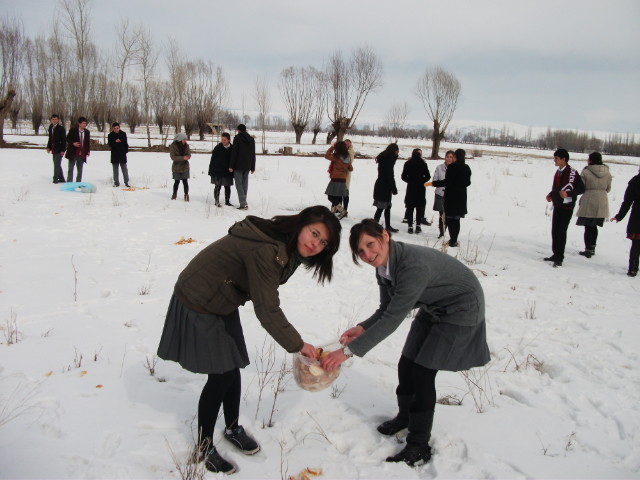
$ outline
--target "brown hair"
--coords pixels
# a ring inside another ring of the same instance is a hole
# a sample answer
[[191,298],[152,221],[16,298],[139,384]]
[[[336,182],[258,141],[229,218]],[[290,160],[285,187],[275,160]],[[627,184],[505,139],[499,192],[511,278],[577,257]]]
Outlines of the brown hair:
[[399,146],[395,143],[390,143],[386,148],[386,149],[375,157],[376,163],[378,163],[379,158],[386,156],[390,156],[393,160],[398,158]]
[[[384,228],[375,220],[370,218],[363,220],[359,223],[353,226],[350,231],[349,243],[352,255],[352,259],[355,264],[359,265],[358,258],[359,260],[358,251],[358,245],[363,234],[365,234],[377,239],[381,240],[383,237]],[[392,234],[387,232],[390,239]]]
[[341,157],[346,157],[349,155],[348,151],[348,147],[347,147],[345,142],[344,141],[340,141],[335,144],[334,149],[334,153]]

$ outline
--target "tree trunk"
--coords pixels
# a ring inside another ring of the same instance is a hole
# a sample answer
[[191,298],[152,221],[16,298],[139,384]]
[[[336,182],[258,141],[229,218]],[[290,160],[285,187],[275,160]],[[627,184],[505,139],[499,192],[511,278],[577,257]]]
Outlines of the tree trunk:
[[320,129],[321,128],[314,128],[313,131],[313,137],[312,144],[315,145],[316,143],[317,134],[319,133]]
[[9,89],[7,93],[6,97],[2,103],[0,103],[0,145],[5,143],[3,136],[3,130],[6,113],[10,108],[16,93],[15,89]]
[[346,133],[346,128],[340,128],[337,135],[337,141],[343,141],[344,137]]
[[296,140],[296,144],[300,144],[302,135],[306,126],[297,125],[293,125],[293,128],[295,132]]
[[[150,126],[148,120],[146,123],[146,127],[148,143],[148,147],[150,150],[151,146],[150,128]],[[147,117],[148,119],[148,114]]]
[[440,145],[440,141],[442,137],[440,130],[440,124],[434,120],[434,128],[432,138],[432,146],[431,159],[437,159],[439,158],[438,154]]

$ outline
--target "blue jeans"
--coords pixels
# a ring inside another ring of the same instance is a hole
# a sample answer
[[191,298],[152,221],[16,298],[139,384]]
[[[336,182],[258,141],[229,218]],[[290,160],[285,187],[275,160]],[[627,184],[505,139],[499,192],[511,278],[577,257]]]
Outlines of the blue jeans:
[[246,200],[248,191],[248,187],[249,171],[234,170],[234,178],[238,196],[240,205],[242,207],[248,205]]

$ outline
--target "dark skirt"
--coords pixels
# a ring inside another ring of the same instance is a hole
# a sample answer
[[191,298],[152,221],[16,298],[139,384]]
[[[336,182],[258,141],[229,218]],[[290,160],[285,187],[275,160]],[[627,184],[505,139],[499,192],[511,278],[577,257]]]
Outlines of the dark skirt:
[[592,227],[594,226],[603,227],[604,223],[604,218],[596,218],[578,217],[576,225],[581,226],[585,226]]
[[374,206],[379,209],[384,209],[391,208],[392,206],[392,202],[386,202],[375,200],[374,199],[373,206]]
[[189,179],[190,177],[190,172],[188,171],[186,172],[178,173],[174,172],[173,175],[173,179],[176,180],[182,180]]
[[426,314],[419,312],[412,324],[401,355],[424,367],[435,370],[455,371],[462,371],[487,364],[490,360],[490,355],[486,339],[486,327],[484,319],[478,326],[466,327],[445,323],[433,323],[428,320]]
[[340,197],[344,197],[349,196],[348,190],[345,182],[338,182],[330,181],[324,193],[329,196]]
[[444,209],[444,197],[436,194],[434,196],[434,201],[433,210],[438,212],[443,213]]
[[640,233],[628,233],[627,236],[628,239],[633,240],[640,240]]
[[211,179],[211,184],[213,184],[221,186],[232,186],[234,185],[234,181],[233,177],[218,177],[212,176]]
[[171,298],[157,355],[164,360],[174,361],[190,372],[205,374],[220,374],[238,368],[244,368],[250,363],[244,338],[238,310],[226,315],[205,314],[194,311],[184,305],[174,293]]

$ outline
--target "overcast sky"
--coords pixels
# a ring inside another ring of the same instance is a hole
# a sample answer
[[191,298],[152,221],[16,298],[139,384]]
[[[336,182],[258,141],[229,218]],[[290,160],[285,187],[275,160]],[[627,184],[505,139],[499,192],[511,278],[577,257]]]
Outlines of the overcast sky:
[[[462,84],[464,99],[453,120],[513,122],[527,126],[640,133],[640,0],[513,1],[349,0],[306,1],[302,0],[220,1],[206,0],[94,0],[92,12],[92,35],[100,48],[111,49],[115,41],[115,26],[123,17],[150,26],[160,46],[171,36],[177,40],[191,58],[203,57],[224,68],[231,88],[231,108],[240,108],[244,91],[247,111],[252,107],[251,91],[255,77],[266,75],[272,88],[273,112],[285,114],[276,83],[281,70],[289,66],[322,66],[329,53],[339,48],[348,55],[354,46],[369,44],[376,51],[385,67],[385,87],[368,98],[357,123],[379,123],[387,109],[396,102],[408,102],[411,109],[409,123],[428,123],[427,115],[412,90],[425,68],[439,65],[455,74]],[[1,10],[21,17],[30,36],[49,32],[57,3],[53,0],[0,0]]]

